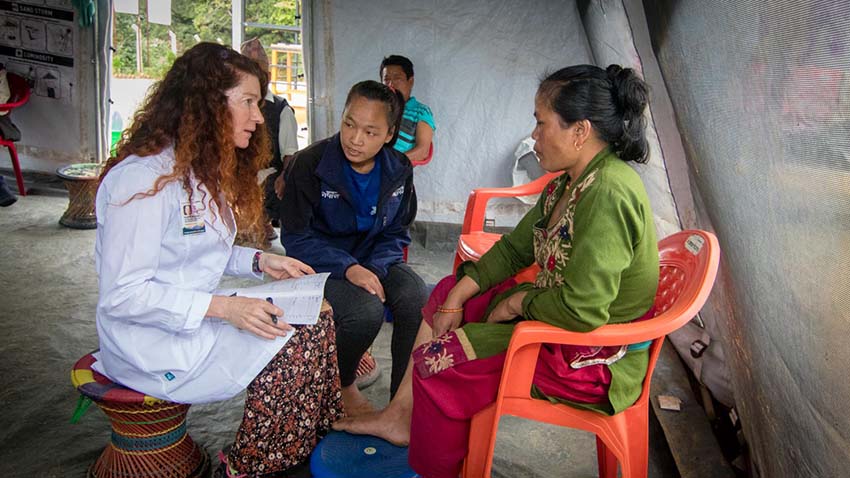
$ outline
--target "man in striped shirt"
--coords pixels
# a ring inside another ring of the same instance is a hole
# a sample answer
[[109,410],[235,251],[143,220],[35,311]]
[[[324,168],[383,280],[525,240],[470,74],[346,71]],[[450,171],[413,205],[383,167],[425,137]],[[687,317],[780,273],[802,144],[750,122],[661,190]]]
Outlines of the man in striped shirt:
[[431,110],[428,106],[418,101],[411,93],[414,83],[413,63],[407,58],[399,55],[391,55],[384,58],[380,67],[380,72],[383,83],[401,93],[405,101],[405,107],[398,137],[394,146],[396,150],[406,154],[411,161],[424,160],[428,156],[434,132],[436,128]]

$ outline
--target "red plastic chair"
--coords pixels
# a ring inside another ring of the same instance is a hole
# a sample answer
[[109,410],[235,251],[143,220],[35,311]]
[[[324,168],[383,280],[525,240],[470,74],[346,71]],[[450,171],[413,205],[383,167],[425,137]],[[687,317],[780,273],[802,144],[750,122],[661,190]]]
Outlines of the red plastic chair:
[[[0,104],[0,112],[9,111],[9,116],[11,116],[11,110],[25,104],[28,100],[30,96],[30,90],[29,86],[24,78],[18,75],[11,73],[7,73],[7,77],[10,89],[10,95],[9,102],[4,104]],[[13,141],[0,137],[0,146],[6,146],[9,152],[15,174],[20,196],[26,196],[23,177],[17,153],[16,147]]]
[[[529,183],[520,186],[501,188],[481,188],[473,190],[469,195],[461,234],[458,240],[453,268],[456,270],[461,263],[468,260],[476,261],[499,240],[502,234],[483,232],[487,201],[494,197],[513,197],[533,195],[541,193],[548,183],[563,172],[557,172],[547,174]],[[540,268],[535,264],[517,274],[516,277],[519,282],[533,282]]]
[[433,142],[432,142],[429,147],[429,151],[427,156],[424,159],[411,161],[411,163],[414,167],[419,166],[423,166],[429,163],[431,160],[433,156],[434,148]]
[[[720,251],[716,237],[707,231],[687,230],[672,235],[660,241],[660,281],[655,301],[656,317],[638,323],[606,325],[588,333],[571,332],[537,321],[523,322],[516,327],[509,345],[496,402],[472,417],[469,452],[464,464],[463,478],[489,478],[499,418],[507,414],[592,432],[597,436],[597,455],[600,478],[616,478],[618,461],[624,478],[646,478],[648,466],[648,408],[651,376],[666,335],[684,325],[697,314],[709,295],[718,270]],[[618,414],[611,416],[531,398],[530,390],[540,347],[542,343],[606,346],[638,343],[653,340],[649,350],[650,359],[641,394],[635,404]]]

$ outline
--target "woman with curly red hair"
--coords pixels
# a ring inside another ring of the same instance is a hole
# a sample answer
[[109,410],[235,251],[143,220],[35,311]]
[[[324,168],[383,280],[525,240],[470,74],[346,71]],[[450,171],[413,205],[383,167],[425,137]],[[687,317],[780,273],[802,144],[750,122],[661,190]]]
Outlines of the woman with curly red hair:
[[261,299],[216,295],[214,291],[224,273],[261,279],[264,273],[279,279],[313,273],[312,268],[297,260],[233,244],[237,229],[258,240],[264,236],[263,193],[255,178],[271,159],[260,107],[268,80],[265,72],[252,60],[219,44],[201,43],[184,53],[150,94],[104,169],[97,197],[96,265],[99,277],[97,320],[100,348],[94,368],[118,383],[155,397],[182,403],[199,403],[227,399],[248,387],[244,417],[231,451],[222,457],[222,470],[229,476],[257,476],[291,471],[306,461],[317,441],[341,415],[342,408],[331,310],[326,307],[316,325],[292,327],[285,322],[285,311]]

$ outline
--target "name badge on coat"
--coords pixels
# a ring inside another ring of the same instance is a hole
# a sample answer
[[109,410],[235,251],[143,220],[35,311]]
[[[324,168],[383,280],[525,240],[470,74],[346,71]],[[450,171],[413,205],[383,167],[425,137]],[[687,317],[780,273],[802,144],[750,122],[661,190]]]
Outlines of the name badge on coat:
[[186,201],[181,203],[181,210],[183,225],[183,235],[191,235],[203,233],[205,232],[205,227],[203,211],[204,211],[203,203],[200,201],[195,201],[191,202]]

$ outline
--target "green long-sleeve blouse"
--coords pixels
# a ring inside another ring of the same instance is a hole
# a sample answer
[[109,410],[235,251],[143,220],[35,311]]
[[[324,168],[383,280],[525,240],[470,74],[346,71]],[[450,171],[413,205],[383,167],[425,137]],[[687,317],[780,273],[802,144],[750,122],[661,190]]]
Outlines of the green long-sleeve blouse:
[[[535,261],[542,268],[533,284],[520,284],[500,295],[490,304],[490,311],[501,300],[516,292],[525,291],[522,319],[538,320],[572,331],[587,332],[606,324],[627,322],[642,316],[652,305],[658,284],[659,266],[657,243],[650,203],[641,179],[633,169],[607,148],[596,155],[578,179],[573,181],[565,174],[553,180],[542,193],[537,203],[523,218],[512,232],[503,236],[478,262],[466,262],[459,270],[459,275],[469,275],[484,291],[512,276]],[[609,398],[614,412],[619,412],[638,399],[649,356],[645,350],[629,350],[623,358],[609,366],[612,376]],[[479,359],[494,355],[506,349],[515,323],[499,324],[474,323],[462,328]],[[564,215],[550,228],[546,227],[555,205],[565,193],[569,199]]]

